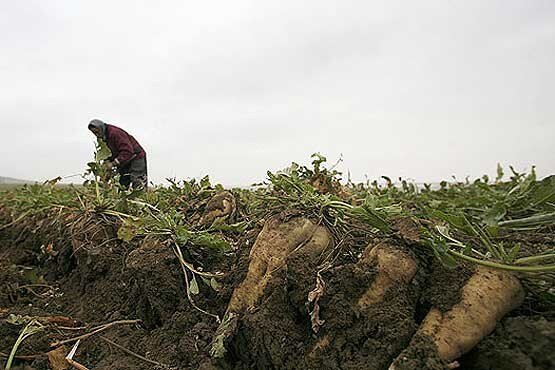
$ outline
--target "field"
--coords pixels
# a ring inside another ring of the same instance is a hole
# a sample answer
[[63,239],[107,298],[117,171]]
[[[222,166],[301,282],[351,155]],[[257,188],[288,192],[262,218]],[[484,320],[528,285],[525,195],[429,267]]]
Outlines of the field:
[[22,186],[23,185],[15,184],[0,184],[0,191],[7,190],[16,189]]
[[[438,189],[385,178],[383,186],[375,182],[358,184],[342,181],[341,174],[326,166],[325,158],[315,153],[311,166],[293,165],[282,172],[268,172],[265,182],[249,189],[225,189],[207,179],[174,182],[145,191],[124,192],[106,178],[98,161],[90,163],[90,179],[83,186],[31,185],[0,190],[0,368],[23,369],[69,369],[71,360],[89,369],[447,369],[555,369],[555,176],[537,180],[534,170],[526,174],[498,168],[495,180],[485,176],[473,181],[441,183]],[[69,361],[64,358],[75,348]]]

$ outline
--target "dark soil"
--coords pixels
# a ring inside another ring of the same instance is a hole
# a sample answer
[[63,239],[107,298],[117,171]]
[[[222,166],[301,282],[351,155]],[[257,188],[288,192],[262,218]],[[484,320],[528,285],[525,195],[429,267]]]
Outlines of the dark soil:
[[412,345],[404,352],[405,356],[396,365],[396,370],[411,370],[418,369],[441,370],[448,368],[447,364],[439,358],[434,344],[430,338],[419,334],[416,334],[411,341]]
[[[317,333],[313,333],[306,304],[308,293],[315,285],[316,265],[302,250],[290,255],[284,268],[274,275],[267,287],[262,301],[255,310],[248,312],[242,319],[227,365],[239,369],[387,369],[397,355],[407,347],[417,328],[420,319],[417,308],[423,287],[431,282],[424,268],[419,272],[411,284],[390,289],[381,303],[362,310],[357,309],[356,302],[373,281],[377,273],[373,266],[362,263],[349,263],[324,272],[322,276],[326,285],[325,295],[320,302],[320,319],[325,321],[323,327]],[[426,342],[424,337],[417,359],[421,361],[415,368],[435,370],[445,369],[447,365],[438,358],[432,343]],[[468,275],[460,273],[452,276],[466,276],[453,280],[462,286]],[[446,308],[452,296],[448,296],[443,304]],[[440,300],[441,293],[438,289],[436,300]]]
[[[383,302],[374,305],[361,311],[356,308],[356,302],[372,282],[377,273],[372,267],[354,264],[340,267],[326,274],[330,287],[321,303],[322,309],[322,317],[326,322],[323,329],[314,342],[313,350],[309,358],[310,368],[317,369],[386,369],[400,351],[406,347],[417,327],[414,318],[418,288],[414,286],[407,287],[401,286],[389,290],[386,294]],[[329,343],[326,347],[321,344]]]
[[429,272],[426,278],[423,291],[420,297],[420,305],[424,308],[428,309],[433,306],[444,312],[448,311],[451,307],[460,301],[460,293],[462,288],[468,279],[472,276],[473,268],[470,266],[462,264],[453,269],[448,269],[441,265],[441,263],[434,258],[429,265]]
[[547,370],[555,368],[555,322],[547,320],[540,316],[520,316],[508,318],[498,325],[495,332],[484,340],[472,351],[461,359],[462,368],[490,370]]
[[[403,364],[403,369],[445,369],[447,365],[437,358],[433,344],[423,338],[412,338],[428,308],[434,306],[446,311],[459,300],[460,289],[472,271],[465,267],[447,270],[432,260],[420,260],[418,273],[410,284],[389,289],[383,302],[362,310],[356,309],[356,301],[377,276],[374,267],[356,262],[362,247],[374,242],[357,243],[357,250],[345,250],[345,256],[339,256],[337,266],[321,273],[326,286],[324,295],[318,303],[323,324],[317,334],[312,330],[307,301],[308,294],[315,286],[318,261],[311,260],[301,249],[288,257],[287,264],[274,273],[258,306],[241,317],[227,357],[217,362],[210,360],[209,350],[218,322],[192,307],[187,298],[183,273],[170,247],[150,238],[131,245],[117,240],[113,229],[94,222],[85,222],[77,232],[63,234],[56,230],[56,239],[40,234],[58,227],[44,222],[34,230],[13,228],[0,231],[0,357],[0,370],[5,364],[5,356],[9,353],[23,326],[10,324],[14,315],[45,319],[54,316],[65,316],[75,321],[75,326],[94,326],[118,320],[141,319],[141,324],[115,326],[101,334],[106,338],[152,360],[180,369],[385,369],[411,341],[421,340],[411,361]],[[497,370],[514,369],[535,370],[555,368],[555,322],[548,317],[530,316],[530,311],[518,310],[520,316],[505,318],[491,335],[460,360],[462,370]],[[228,273],[221,281],[222,288],[218,293],[199,280],[200,293],[193,298],[198,306],[222,317],[234,288],[243,280],[249,261],[249,251],[260,229],[253,229],[237,239],[237,250],[231,254],[212,258],[194,253],[187,255],[207,271],[219,270]],[[157,366],[131,356],[111,345],[98,335],[82,341],[74,359],[94,369],[156,369]],[[84,331],[56,330],[45,322],[46,328],[22,342],[17,355],[39,355],[33,359],[16,360],[14,369],[49,369],[45,353],[51,350],[50,344],[58,340],[78,335]],[[407,246],[398,240],[392,243],[406,250]],[[66,345],[68,352],[73,343]]]
[[[207,359],[209,343],[218,324],[215,319],[195,310],[188,301],[182,271],[170,247],[148,238],[135,246],[115,240],[115,230],[99,228],[97,224],[91,227],[74,238],[55,246],[51,256],[43,250],[44,241],[34,234],[14,242],[13,232],[0,234],[0,357],[9,353],[24,325],[12,325],[6,321],[12,315],[46,318],[60,314],[75,320],[76,326],[87,325],[91,327],[118,320],[141,319],[141,324],[116,326],[101,334],[110,340],[150,359],[177,368],[196,368]],[[81,343],[75,359],[93,369],[152,369],[156,366],[133,357],[96,336]],[[18,348],[17,355],[41,355],[33,360],[18,360],[16,364],[32,369],[49,369],[45,353],[51,350],[50,344],[58,340],[79,335],[87,331],[59,331],[48,325],[44,330],[26,339]],[[215,314],[223,315],[233,287],[225,283],[234,277],[225,277],[222,291],[216,292],[198,279],[200,294],[194,297],[196,305]],[[237,257],[224,257],[201,261],[207,270],[232,271]],[[41,287],[34,287],[32,292],[24,287],[41,283]],[[0,370],[5,365],[4,356],[0,362]],[[101,234],[103,241],[94,239]]]

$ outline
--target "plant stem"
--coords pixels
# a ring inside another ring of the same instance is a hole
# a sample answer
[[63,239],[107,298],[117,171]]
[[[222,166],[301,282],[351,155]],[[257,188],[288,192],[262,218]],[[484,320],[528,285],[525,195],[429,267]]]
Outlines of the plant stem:
[[548,265],[532,266],[517,266],[504,264],[486,260],[482,260],[469,256],[463,254],[452,250],[447,251],[454,256],[467,261],[481,265],[494,268],[517,272],[550,272],[555,271],[555,264]]
[[544,254],[546,255],[541,255],[526,257],[520,258],[514,261],[515,264],[530,264],[539,261],[554,259],[555,259],[555,254]]
[[142,321],[138,319],[134,320],[127,320],[115,321],[101,326],[94,330],[89,333],[84,334],[76,337],[53,343],[50,347],[57,347],[61,345],[74,342],[81,339],[85,339],[108,329],[116,325],[135,324],[139,323]]
[[154,365],[166,368],[170,367],[169,366],[149,359],[134,352],[118,344],[103,336],[100,336],[100,340],[101,339],[108,343],[132,356]]

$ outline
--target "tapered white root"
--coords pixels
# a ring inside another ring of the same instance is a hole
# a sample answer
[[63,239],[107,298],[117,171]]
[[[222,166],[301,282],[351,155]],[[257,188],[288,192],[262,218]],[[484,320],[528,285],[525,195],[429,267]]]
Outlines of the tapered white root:
[[[453,361],[476,346],[482,339],[493,331],[498,321],[509,312],[522,304],[524,297],[524,291],[519,279],[510,272],[483,267],[479,267],[463,288],[461,294],[461,301],[455,305],[448,311],[443,313],[436,308],[432,308],[425,318],[416,334],[430,337],[437,349],[440,358],[447,362]],[[408,350],[415,344],[411,342],[408,348],[398,356],[391,366],[390,370],[401,369],[403,362],[409,360]]]

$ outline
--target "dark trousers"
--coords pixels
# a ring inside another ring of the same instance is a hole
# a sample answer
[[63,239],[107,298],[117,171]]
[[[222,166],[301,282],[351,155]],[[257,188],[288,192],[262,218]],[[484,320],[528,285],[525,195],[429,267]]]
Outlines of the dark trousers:
[[147,188],[148,181],[147,170],[147,162],[146,157],[132,160],[124,166],[119,170],[120,176],[119,182],[124,188],[128,189],[131,185],[133,189]]

